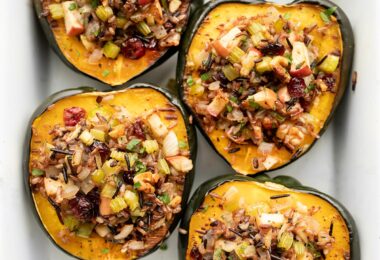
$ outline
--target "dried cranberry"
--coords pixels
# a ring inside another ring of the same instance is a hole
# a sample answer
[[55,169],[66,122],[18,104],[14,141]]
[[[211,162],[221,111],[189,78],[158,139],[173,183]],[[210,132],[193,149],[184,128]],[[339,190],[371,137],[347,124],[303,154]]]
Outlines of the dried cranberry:
[[323,82],[325,83],[328,88],[329,91],[332,91],[334,89],[335,85],[335,79],[332,74],[327,74],[322,77]]
[[138,120],[133,124],[133,135],[139,138],[139,139],[143,139],[143,140],[147,139],[145,137],[145,133],[143,128],[142,121]]
[[121,49],[121,51],[125,57],[132,59],[138,59],[145,55],[145,48],[143,42],[139,39],[135,37],[133,37],[124,42],[123,46]]
[[220,83],[222,87],[226,87],[229,82],[229,80],[227,79],[222,71],[220,71],[214,75],[213,78],[214,80],[219,81],[220,81]]
[[97,190],[93,190],[86,195],[82,193],[78,193],[75,198],[69,201],[68,203],[74,216],[79,219],[84,221],[88,221],[92,219],[98,215],[99,201],[99,194]]
[[151,0],[138,0],[138,4],[141,5],[146,5],[152,2]]
[[132,172],[124,172],[122,176],[123,180],[126,184],[133,185],[134,183],[133,179],[134,177],[134,173]]
[[72,108],[68,108],[64,109],[63,116],[63,118],[65,126],[75,126],[81,119],[85,117],[86,113],[86,112],[83,108],[77,107],[70,107]]
[[285,51],[285,47],[281,44],[277,42],[275,43],[270,43],[267,45],[261,48],[260,50],[264,56],[267,55],[273,56],[276,55],[283,55]]
[[299,102],[300,102],[301,107],[306,111],[309,111],[311,103],[311,101],[307,100],[304,98],[300,98]]
[[305,92],[304,93],[306,86],[304,79],[295,77],[291,79],[288,85],[288,91],[291,97],[296,98],[298,98],[304,96]]
[[102,158],[106,158],[110,153],[110,150],[108,146],[103,142],[102,142],[95,140],[91,146],[91,150],[93,150],[97,148],[99,153]]
[[191,249],[190,254],[191,259],[194,259],[198,260],[203,259],[203,258],[200,252],[199,251],[198,247],[195,246]]

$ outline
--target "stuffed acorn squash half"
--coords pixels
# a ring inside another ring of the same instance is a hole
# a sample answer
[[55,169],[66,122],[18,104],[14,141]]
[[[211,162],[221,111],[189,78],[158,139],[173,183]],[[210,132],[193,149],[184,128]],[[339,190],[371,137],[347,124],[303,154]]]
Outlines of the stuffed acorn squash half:
[[192,21],[184,38],[177,74],[181,95],[205,135],[220,155],[239,173],[250,174],[276,169],[287,164],[304,154],[323,133],[350,80],[353,51],[353,37],[350,24],[343,12],[328,1],[296,1],[289,5],[278,5],[269,3],[242,1],[220,1],[203,6],[194,17],[200,17]]
[[314,189],[302,186],[298,181],[286,176],[280,176],[273,179],[263,176],[252,178],[244,176],[234,176],[230,175],[210,180],[199,187],[190,201],[181,224],[179,243],[180,259],[261,259],[295,259],[299,260],[314,259],[360,259],[360,253],[358,237],[354,221],[345,208],[332,198]]
[[193,162],[195,158],[195,130],[189,126],[186,114],[176,99],[168,93],[160,91],[154,86],[139,84],[126,90],[115,92],[98,92],[94,91],[67,96],[58,100],[50,100],[39,109],[32,121],[27,143],[30,148],[25,160],[26,182],[32,199],[32,203],[41,225],[55,244],[71,256],[83,259],[133,259],[147,254],[155,250],[166,239],[176,226],[180,218],[181,212],[187,201],[193,178]]
[[104,1],[94,0],[90,1],[76,0],[63,1],[45,0],[34,0],[34,5],[42,26],[51,46],[63,61],[72,68],[112,86],[120,85],[141,74],[154,66],[159,64],[172,55],[179,44],[182,31],[185,27],[190,13],[190,0],[172,0]]

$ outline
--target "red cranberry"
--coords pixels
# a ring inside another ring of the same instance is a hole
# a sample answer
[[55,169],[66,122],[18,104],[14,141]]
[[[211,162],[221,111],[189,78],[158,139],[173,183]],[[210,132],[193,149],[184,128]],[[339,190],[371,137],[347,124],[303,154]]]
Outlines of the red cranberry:
[[63,118],[65,126],[75,126],[81,119],[85,117],[86,113],[86,112],[83,108],[77,107],[70,107],[72,108],[68,108],[64,109],[63,116]]
[[141,5],[146,5],[152,2],[151,0],[138,0],[138,4]]
[[270,43],[264,47],[260,49],[260,50],[264,56],[267,55],[273,56],[278,55],[283,55],[285,51],[285,47],[281,44],[276,42],[277,43]]
[[291,79],[288,85],[288,91],[291,97],[294,98],[298,98],[304,96],[305,92],[304,93],[306,86],[304,79],[295,77]]
[[122,49],[121,47],[121,51],[125,57],[132,59],[138,59],[145,55],[145,48],[143,42],[139,39],[134,37],[129,39],[124,43]]
[[78,193],[75,198],[69,201],[68,203],[74,216],[79,219],[84,221],[88,221],[92,219],[98,215],[99,199],[99,194],[97,190],[93,190],[86,195],[82,193]]
[[322,77],[322,79],[327,86],[329,91],[330,91],[334,90],[335,84],[335,79],[332,74],[327,74]]
[[142,123],[139,119],[138,121],[136,121],[133,125],[133,135],[139,138],[140,139],[145,140],[146,138],[145,139],[145,134]]

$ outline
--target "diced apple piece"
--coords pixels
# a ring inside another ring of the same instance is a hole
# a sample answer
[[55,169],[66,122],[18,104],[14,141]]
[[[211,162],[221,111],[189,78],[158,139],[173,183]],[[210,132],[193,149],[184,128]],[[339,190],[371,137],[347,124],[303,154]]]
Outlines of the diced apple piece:
[[44,184],[45,190],[48,196],[55,196],[57,194],[58,190],[58,189],[63,187],[63,183],[59,182],[61,181],[56,181],[52,179],[48,178],[44,178]]
[[225,108],[229,101],[227,97],[221,92],[219,92],[214,98],[211,103],[207,106],[207,110],[209,114],[215,117],[217,117]]
[[288,91],[288,88],[287,87],[283,87],[279,89],[277,93],[279,100],[283,103],[285,103],[291,100],[291,97]]
[[269,57],[264,57],[261,61],[256,64],[256,71],[261,74],[265,73],[266,72],[272,71],[272,68],[271,63],[272,59]]
[[268,88],[263,88],[262,90],[253,95],[247,98],[250,99],[251,99],[263,108],[266,109],[275,109],[275,102],[277,99],[277,94],[272,90]]
[[175,13],[178,10],[182,3],[180,0],[171,0],[169,4],[169,10],[171,13]]
[[72,36],[76,36],[84,32],[84,25],[83,25],[80,13],[77,7],[77,3],[74,1],[66,1],[62,3],[63,10],[64,12],[64,17],[66,32],[67,35]]
[[268,170],[271,169],[278,161],[279,160],[275,157],[271,156],[267,156],[267,158],[266,158],[264,162],[263,160],[263,165],[267,171]]
[[161,120],[159,116],[157,114],[153,113],[147,119],[147,121],[149,125],[151,130],[156,137],[162,137],[168,134],[168,130],[166,126]]
[[240,34],[241,34],[241,30],[237,27],[234,27],[226,34],[219,39],[214,41],[212,44],[212,45],[217,53],[221,56],[225,58],[229,56],[230,51],[233,46],[230,46],[230,45],[236,37]]
[[275,213],[274,214],[268,213],[263,213],[259,216],[258,221],[259,219],[259,226],[266,226],[281,227],[285,220],[284,215]]
[[193,165],[192,160],[191,160],[186,157],[182,156],[175,156],[171,157],[167,157],[166,160],[173,166],[175,170],[186,173],[193,169]]
[[328,55],[324,61],[319,65],[319,69],[326,73],[333,73],[337,68],[339,64],[340,57],[335,55]]
[[163,141],[163,149],[164,155],[170,157],[170,156],[174,156],[179,154],[179,145],[177,137],[174,131],[169,131],[169,132],[166,136]]
[[312,74],[309,57],[307,46],[302,42],[297,41],[293,43],[292,57],[292,61],[290,73],[293,77],[296,77],[301,78],[306,77]]

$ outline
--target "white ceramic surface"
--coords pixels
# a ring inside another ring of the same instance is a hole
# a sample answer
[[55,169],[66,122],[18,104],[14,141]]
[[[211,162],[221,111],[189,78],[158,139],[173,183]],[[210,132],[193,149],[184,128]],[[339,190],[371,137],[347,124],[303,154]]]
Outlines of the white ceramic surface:
[[[356,38],[356,52],[354,69],[358,71],[358,84],[355,92],[348,90],[328,130],[320,140],[307,155],[291,165],[272,174],[288,174],[294,176],[307,185],[312,186],[337,198],[349,209],[357,223],[361,241],[362,260],[379,260],[380,232],[380,168],[377,164],[380,160],[380,68],[378,64],[380,60],[379,44],[380,40],[380,2],[376,0],[334,1],[343,8],[351,20]],[[24,148],[23,144],[28,121],[34,109],[51,93],[65,88],[86,85],[106,89],[103,85],[69,70],[49,48],[38,24],[30,0],[7,1],[2,0],[0,12],[0,22],[3,33],[0,42],[0,80],[1,84],[0,109],[0,259],[70,259],[53,245],[42,231],[32,215],[31,209],[26,203],[26,194],[22,179],[21,160]],[[212,177],[232,171],[213,151],[199,133],[198,154],[194,187]],[[173,78],[176,64],[176,57],[172,57],[169,61],[158,68],[135,81],[145,81],[165,85],[169,78]],[[177,259],[177,235],[175,232],[168,241],[168,250],[154,253],[145,259]]]

